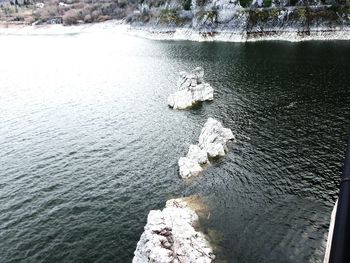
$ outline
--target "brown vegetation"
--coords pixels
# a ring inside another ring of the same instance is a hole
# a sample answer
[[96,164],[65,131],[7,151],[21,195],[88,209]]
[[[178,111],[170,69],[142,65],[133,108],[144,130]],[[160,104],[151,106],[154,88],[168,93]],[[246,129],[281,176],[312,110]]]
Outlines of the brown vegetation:
[[42,0],[43,7],[38,5],[39,2],[20,6],[8,4],[6,5],[0,6],[0,21],[10,22],[15,21],[20,21],[26,24],[30,24],[34,23],[38,24],[45,23],[62,23],[66,25],[71,25],[81,23],[87,23],[100,22],[112,19],[121,19],[125,18],[127,14],[131,12],[137,8],[137,3],[132,1],[114,0],[53,0]]

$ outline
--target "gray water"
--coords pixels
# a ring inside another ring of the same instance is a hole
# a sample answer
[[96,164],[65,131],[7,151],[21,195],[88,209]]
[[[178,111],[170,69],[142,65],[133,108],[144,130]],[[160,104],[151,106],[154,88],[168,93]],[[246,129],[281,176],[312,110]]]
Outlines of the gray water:
[[[0,72],[0,262],[130,262],[137,242],[143,230],[150,209],[162,209],[167,199],[198,194],[204,197],[211,210],[211,218],[203,224],[204,231],[214,231],[219,237],[218,258],[227,262],[321,262],[333,203],[337,195],[337,188],[345,150],[345,139],[350,127],[350,50],[348,42],[325,42],[285,43],[281,42],[235,43],[158,42],[102,32],[93,34],[42,36],[0,36],[1,59]],[[178,175],[177,161],[198,138],[200,130],[208,117],[214,117],[233,130],[239,142],[229,145],[229,154],[191,182],[184,182]],[[215,89],[215,100],[190,111],[173,111],[166,106],[166,97],[174,90],[178,71],[193,69],[196,65],[205,68],[205,78]]]

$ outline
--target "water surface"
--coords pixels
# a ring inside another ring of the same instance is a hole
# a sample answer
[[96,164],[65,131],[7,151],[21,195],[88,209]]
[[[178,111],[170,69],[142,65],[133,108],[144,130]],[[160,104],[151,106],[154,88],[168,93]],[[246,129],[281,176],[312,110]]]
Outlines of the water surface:
[[[211,208],[211,218],[203,224],[207,232],[214,230],[220,237],[218,258],[231,262],[295,262],[322,262],[325,239],[345,151],[345,139],[350,127],[350,51],[348,42],[321,42],[287,43],[280,42],[238,43],[157,42],[107,32],[70,35],[0,36],[1,57],[0,76],[0,262],[130,262],[137,242],[143,230],[149,210],[162,208],[167,199],[195,194],[203,195]],[[214,117],[233,130],[239,142],[229,145],[229,154],[191,182],[186,183],[178,177],[177,159],[186,154],[189,144],[196,143],[202,126],[208,117]],[[166,97],[174,90],[178,71],[193,69],[196,65],[205,68],[205,78],[215,88],[215,100],[191,111],[173,111],[166,106]]]

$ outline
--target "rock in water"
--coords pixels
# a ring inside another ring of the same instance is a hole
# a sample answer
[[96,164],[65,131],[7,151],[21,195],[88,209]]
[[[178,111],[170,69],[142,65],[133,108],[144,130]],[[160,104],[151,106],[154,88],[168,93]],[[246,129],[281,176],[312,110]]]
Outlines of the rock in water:
[[188,178],[197,175],[203,171],[203,167],[209,163],[209,158],[221,157],[225,155],[228,149],[226,145],[229,140],[236,140],[231,130],[227,128],[224,128],[220,122],[212,118],[208,118],[208,119],[203,128],[199,137],[199,141],[198,145],[191,145],[188,152],[186,157],[181,157],[178,162],[180,176],[183,178]]
[[196,67],[193,71],[189,73],[185,72],[179,72],[180,77],[177,83],[178,91],[172,94],[168,98],[168,105],[175,109],[185,109],[190,107],[194,105],[195,103],[208,100],[213,100],[213,95],[214,91],[210,84],[204,82],[203,78],[204,76],[204,70],[200,67]]
[[[199,142],[198,146],[209,154],[213,149],[217,149],[217,151],[208,157],[213,157],[224,156],[227,149],[226,143],[230,140],[235,140],[235,137],[230,129],[224,128],[220,122],[212,118],[208,118],[208,119],[203,128],[199,137]],[[223,153],[222,148],[224,151]]]
[[179,168],[179,172],[182,178],[187,178],[198,175],[199,174],[203,171],[203,169],[200,164],[193,159],[191,159],[187,157],[181,157],[178,162]]
[[144,263],[148,262],[159,263],[178,263],[183,262],[190,263],[194,262],[209,263],[215,259],[212,249],[204,234],[195,230],[194,226],[198,224],[198,215],[189,205],[185,199],[172,199],[167,201],[166,206],[163,210],[153,210],[149,213],[146,225],[134,253],[133,263]]

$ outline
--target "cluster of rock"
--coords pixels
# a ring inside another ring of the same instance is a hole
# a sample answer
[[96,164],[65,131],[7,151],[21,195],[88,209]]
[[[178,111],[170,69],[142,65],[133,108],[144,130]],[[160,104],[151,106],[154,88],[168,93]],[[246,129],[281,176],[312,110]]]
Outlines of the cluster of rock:
[[230,140],[235,140],[235,137],[230,129],[224,128],[222,124],[218,121],[212,118],[208,118],[208,119],[201,131],[199,138],[199,143],[196,145],[190,145],[189,150],[186,157],[181,157],[178,162],[180,176],[183,178],[188,178],[197,175],[202,172],[204,168],[209,164],[209,159],[219,157],[225,156],[228,149],[226,144]]
[[203,233],[196,231],[195,227],[198,223],[198,216],[194,210],[190,208],[187,202],[183,199],[172,199],[167,201],[166,206],[163,210],[154,210],[150,211],[144,231],[137,245],[136,251],[134,253],[133,263],[157,262],[158,263],[172,263],[189,262],[208,263],[213,262],[215,257],[209,243],[206,239]]
[[196,103],[208,100],[213,100],[214,89],[209,84],[204,82],[203,78],[204,76],[204,71],[202,67],[198,67],[189,73],[185,72],[179,72],[180,76],[177,85],[178,89],[179,90],[172,94],[168,98],[168,105],[175,109],[184,109],[188,108],[192,106]]
[[[149,213],[146,225],[134,253],[133,263],[143,263],[147,262],[164,263],[178,263],[183,262],[190,263],[194,262],[203,263],[211,263],[216,258],[211,247],[204,234],[196,230],[195,227],[198,223],[198,216],[196,212],[185,199],[172,199],[167,201],[166,206],[163,210],[153,210]],[[221,123],[213,118],[209,118],[202,129],[198,145],[190,145],[188,153],[186,157],[181,157],[178,162],[180,169],[180,176],[186,179],[203,171],[204,167],[209,164],[209,159],[224,156],[228,149],[226,143],[230,140],[235,140],[234,136],[231,130],[223,127]],[[203,68],[197,67],[191,73],[181,72],[178,82],[178,91],[168,97],[168,105],[175,109],[184,109],[190,107],[200,101],[213,100],[213,88],[203,80],[204,72]]]

